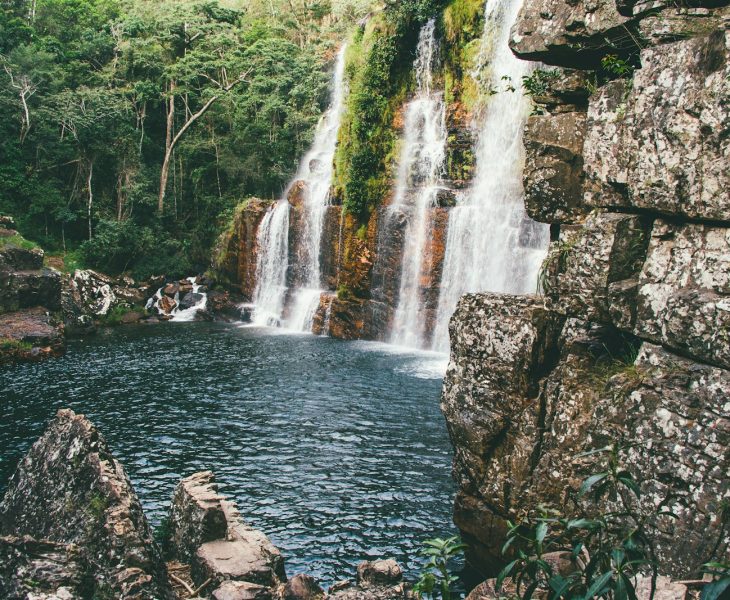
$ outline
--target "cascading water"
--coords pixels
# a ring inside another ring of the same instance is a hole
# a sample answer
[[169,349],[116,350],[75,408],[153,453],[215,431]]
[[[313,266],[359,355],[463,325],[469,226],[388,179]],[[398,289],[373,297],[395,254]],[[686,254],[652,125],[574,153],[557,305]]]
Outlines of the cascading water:
[[[344,44],[338,54],[332,81],[332,90],[329,108],[320,120],[311,149],[302,159],[298,170],[284,195],[262,220],[257,237],[259,250],[254,297],[255,307],[252,320],[255,325],[284,325],[294,330],[311,331],[313,319],[320,300],[321,292],[320,248],[325,215],[329,202],[329,193],[333,171],[333,161],[344,104],[345,92],[344,77],[345,49]],[[291,291],[289,318],[283,324],[283,316],[289,291],[287,285],[287,273],[289,266],[289,246],[290,206],[287,198],[293,184],[301,182],[303,216],[301,233],[297,247],[299,276],[296,288]]]
[[431,19],[421,30],[414,65],[417,83],[417,91],[414,99],[406,105],[403,144],[399,164],[394,201],[390,208],[391,212],[401,211],[408,215],[404,241],[400,288],[390,341],[400,345],[423,347],[425,332],[424,300],[421,282],[424,266],[427,262],[427,247],[431,232],[431,209],[436,205],[437,195],[443,172],[447,135],[443,94],[433,90],[433,71],[437,57],[438,47],[435,32],[435,20]]
[[476,154],[476,169],[474,181],[450,213],[440,294],[432,346],[435,350],[448,351],[448,323],[460,296],[468,292],[489,291],[511,293],[529,293],[536,289],[538,271],[549,243],[549,227],[528,219],[524,208],[522,180],[524,161],[522,133],[530,108],[530,101],[521,91],[522,78],[532,70],[531,64],[514,57],[508,46],[510,28],[516,19],[522,0],[489,0],[486,4],[485,24],[475,78],[492,94],[483,114]]

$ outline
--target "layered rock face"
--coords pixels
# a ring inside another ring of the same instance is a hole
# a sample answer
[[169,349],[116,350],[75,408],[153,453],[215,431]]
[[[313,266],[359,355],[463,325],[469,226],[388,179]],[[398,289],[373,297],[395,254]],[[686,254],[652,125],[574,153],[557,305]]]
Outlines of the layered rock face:
[[257,236],[259,225],[273,201],[251,198],[238,206],[234,214],[234,218],[228,230],[221,235],[214,250],[213,267],[218,278],[223,283],[227,283],[238,290],[247,301],[251,301],[255,286],[256,268],[258,253]]
[[44,252],[39,248],[28,248],[13,226],[13,220],[3,216],[0,225],[0,363],[12,360],[37,360],[50,356],[57,356],[63,353],[65,348],[63,324],[58,314],[61,307],[61,275],[56,270],[44,267]]
[[[0,504],[0,518],[1,552],[8,554],[15,574],[2,579],[10,598],[22,598],[22,573],[37,573],[49,592],[67,588],[72,595],[59,597],[108,597],[143,600],[172,598],[165,566],[141,507],[122,466],[112,456],[103,438],[85,417],[70,410],[60,410],[46,432],[33,446],[16,471]],[[43,563],[46,559],[55,566],[46,568]]]
[[[543,503],[570,513],[574,491],[585,477],[599,470],[601,457],[577,455],[612,444],[621,444],[623,465],[640,481],[642,511],[667,506],[678,518],[660,518],[651,526],[660,565],[667,575],[685,579],[697,576],[703,563],[729,557],[728,515],[730,447],[728,334],[730,313],[730,226],[728,194],[730,43],[725,2],[687,9],[658,3],[526,1],[512,33],[511,46],[517,55],[550,64],[545,90],[533,98],[539,107],[526,126],[525,202],[530,217],[553,224],[553,241],[541,274],[542,295],[532,297],[486,294],[464,296],[451,322],[451,358],[441,403],[455,448],[454,473],[458,486],[454,519],[470,545],[469,562],[487,576],[506,560],[501,551],[507,520],[516,520]],[[600,65],[607,55],[625,61],[622,79]]]

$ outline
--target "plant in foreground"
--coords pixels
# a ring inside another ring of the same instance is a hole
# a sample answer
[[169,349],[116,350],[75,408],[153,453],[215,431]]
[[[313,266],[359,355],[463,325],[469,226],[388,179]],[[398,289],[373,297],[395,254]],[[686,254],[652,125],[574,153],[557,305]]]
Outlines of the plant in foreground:
[[[641,491],[638,483],[629,471],[622,466],[620,458],[624,448],[617,443],[582,454],[581,457],[597,454],[608,456],[603,470],[586,478],[574,497],[577,516],[568,518],[543,506],[519,523],[510,523],[506,542],[502,550],[505,555],[511,549],[515,557],[500,573],[497,579],[497,590],[501,589],[506,578],[510,577],[516,594],[523,600],[531,598],[538,589],[546,593],[549,600],[568,599],[611,598],[615,600],[636,600],[635,579],[640,574],[651,575],[651,597],[653,597],[658,574],[650,529],[658,519],[675,516],[661,506],[651,510],[644,510],[640,503]],[[570,558],[573,570],[562,574],[544,557],[547,552],[566,552]]]
[[726,563],[712,562],[703,565],[705,573],[709,574],[717,578],[703,588],[701,596],[701,600],[727,600],[730,596],[730,564]]
[[454,558],[461,555],[467,546],[461,542],[460,538],[455,536],[446,539],[436,538],[424,541],[425,549],[420,553],[429,558],[419,579],[414,587],[414,591],[419,598],[425,598],[429,600],[439,597],[443,600],[450,600],[452,596],[452,586],[459,578],[451,573],[449,563]]

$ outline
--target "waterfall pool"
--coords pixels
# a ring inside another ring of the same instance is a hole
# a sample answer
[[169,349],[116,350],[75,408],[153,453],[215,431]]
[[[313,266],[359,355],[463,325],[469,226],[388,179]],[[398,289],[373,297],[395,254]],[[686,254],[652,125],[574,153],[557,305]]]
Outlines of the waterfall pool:
[[376,343],[340,341],[322,337],[225,324],[196,322],[122,326],[83,340],[71,340],[64,358],[0,368],[0,494],[20,459],[61,406],[87,415],[99,428],[130,477],[153,527],[166,515],[173,488],[181,477],[206,468],[215,471],[222,492],[235,499],[246,521],[266,532],[285,555],[288,575],[309,572],[326,584],[354,575],[358,561],[384,556],[395,557],[413,578],[423,562],[417,553],[424,539],[455,534],[451,516],[454,488],[450,478],[451,449],[439,404],[443,355],[415,353]]

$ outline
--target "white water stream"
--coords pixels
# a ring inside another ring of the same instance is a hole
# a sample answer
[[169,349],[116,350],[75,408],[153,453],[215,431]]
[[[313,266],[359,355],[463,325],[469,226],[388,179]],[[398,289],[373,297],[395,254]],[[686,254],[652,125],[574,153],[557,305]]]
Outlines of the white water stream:
[[468,292],[490,291],[520,294],[534,292],[537,286],[537,275],[549,241],[549,226],[529,220],[524,210],[522,176],[524,161],[522,132],[530,110],[530,100],[521,92],[522,77],[529,74],[532,67],[530,63],[516,59],[508,47],[510,29],[517,16],[522,0],[489,0],[486,4],[485,24],[475,78],[483,86],[487,86],[485,92],[496,91],[489,99],[479,128],[475,177],[470,187],[450,212],[440,295],[432,347],[436,350],[448,351],[448,323],[460,296]]
[[390,211],[401,211],[409,215],[405,229],[400,288],[390,341],[394,344],[422,348],[425,344],[425,301],[421,284],[424,266],[428,264],[427,248],[432,231],[431,222],[431,209],[436,206],[437,194],[442,179],[446,150],[447,135],[443,91],[433,91],[433,71],[437,60],[438,48],[435,32],[435,20],[431,19],[421,28],[414,67],[417,84],[416,96],[406,106],[404,124],[404,136],[400,158],[394,200]]
[[[332,81],[332,89],[329,108],[320,121],[311,148],[301,161],[297,172],[284,195],[262,220],[257,236],[259,251],[257,262],[256,283],[253,300],[255,305],[252,318],[254,324],[264,326],[285,326],[293,330],[310,331],[322,291],[320,261],[320,251],[325,215],[329,205],[334,156],[346,92],[344,82],[345,45],[338,53]],[[290,207],[287,196],[292,186],[298,182],[302,182],[302,208],[304,215],[302,219],[298,251],[300,259],[300,286],[291,291],[290,309],[288,317],[284,323],[284,313],[289,291],[287,285],[287,271],[289,267],[289,241]]]

